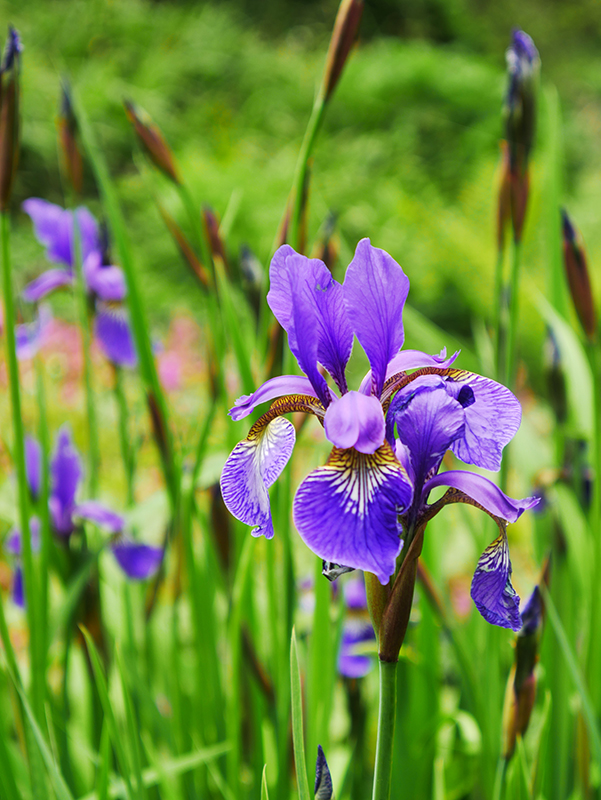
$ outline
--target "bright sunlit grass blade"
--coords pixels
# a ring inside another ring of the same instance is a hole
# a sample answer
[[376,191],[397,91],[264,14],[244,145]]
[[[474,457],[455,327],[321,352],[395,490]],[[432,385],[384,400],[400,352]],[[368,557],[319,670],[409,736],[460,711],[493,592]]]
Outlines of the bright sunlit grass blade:
[[292,724],[294,756],[296,768],[299,800],[311,800],[306,769],[302,705],[301,681],[295,629],[293,627],[291,639],[290,656],[291,694]]

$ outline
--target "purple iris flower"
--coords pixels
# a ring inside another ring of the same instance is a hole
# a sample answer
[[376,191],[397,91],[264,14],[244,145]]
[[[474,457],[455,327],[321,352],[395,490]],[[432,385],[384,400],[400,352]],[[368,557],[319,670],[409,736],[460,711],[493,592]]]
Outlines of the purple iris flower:
[[[116,535],[110,546],[117,562],[128,578],[140,580],[146,579],[156,572],[163,558],[163,549],[125,539],[121,535],[125,525],[124,517],[95,500],[76,502],[76,496],[83,474],[81,458],[73,443],[69,427],[63,427],[59,432],[50,465],[51,485],[49,504],[52,528],[57,538],[66,539],[75,532],[81,520],[88,520]],[[41,448],[33,438],[27,436],[25,449],[27,476],[32,494],[39,491],[41,476]],[[16,541],[20,552],[20,531],[14,529],[9,538],[7,547],[14,547]],[[39,536],[39,524],[35,533],[32,519],[32,544],[36,544],[34,536]]]
[[[23,576],[23,570],[21,560],[22,550],[21,531],[14,527],[10,532],[4,544],[5,551],[16,558],[16,563],[13,575],[12,586],[12,598],[14,603],[20,608],[24,608],[25,604],[25,598]],[[29,522],[31,539],[31,546],[32,552],[38,552],[40,548],[40,520],[36,517],[32,517]]]
[[347,613],[343,627],[341,646],[338,658],[338,671],[344,676],[350,678],[358,678],[366,676],[373,666],[373,659],[367,654],[358,652],[360,645],[375,642],[376,638],[367,610],[367,600],[364,582],[361,577],[353,577],[344,584],[343,592]]
[[44,341],[52,316],[51,310],[47,304],[41,304],[38,309],[36,318],[32,322],[16,325],[15,330],[16,356],[20,360],[25,360],[33,358],[38,352]]
[[[287,464],[295,444],[294,426],[281,415],[299,410],[317,416],[333,449],[326,465],[313,471],[300,485],[293,503],[294,522],[305,543],[325,561],[373,572],[384,585],[394,573],[399,552],[442,504],[427,505],[430,490],[442,485],[453,488],[444,502],[465,502],[479,506],[497,520],[502,533],[480,558],[472,585],[472,598],[488,622],[519,630],[519,600],[512,586],[505,522],[514,522],[536,499],[512,500],[488,479],[469,471],[457,470],[436,474],[448,449],[464,462],[490,470],[499,470],[503,447],[512,439],[521,421],[521,405],[509,390],[488,378],[450,367],[458,354],[431,356],[418,351],[399,352],[404,340],[402,313],[409,289],[408,277],[390,255],[363,238],[357,248],[342,285],[336,282],[323,262],[300,255],[287,245],[280,247],[271,261],[268,303],[288,336],[289,346],[306,376],[284,376],[270,379],[251,395],[239,398],[230,414],[235,421],[246,417],[261,403],[276,400],[228,457],[221,476],[222,497],[233,516],[254,527],[253,535],[273,536],[268,490]],[[355,335],[365,351],[372,367],[357,391],[348,390],[345,374]],[[324,366],[340,394],[327,382],[317,364]]]
[[47,270],[24,289],[23,298],[29,302],[37,302],[51,292],[59,288],[72,285],[74,281],[74,219],[76,215],[80,233],[84,279],[88,293],[95,303],[96,313],[94,327],[96,336],[106,357],[114,363],[122,366],[133,367],[137,360],[129,323],[123,304],[126,294],[126,282],[122,271],[118,266],[104,264],[102,239],[97,221],[85,207],[80,207],[74,212],[38,198],[30,198],[23,203],[23,208],[33,221],[36,238],[46,247],[47,258],[62,267]]

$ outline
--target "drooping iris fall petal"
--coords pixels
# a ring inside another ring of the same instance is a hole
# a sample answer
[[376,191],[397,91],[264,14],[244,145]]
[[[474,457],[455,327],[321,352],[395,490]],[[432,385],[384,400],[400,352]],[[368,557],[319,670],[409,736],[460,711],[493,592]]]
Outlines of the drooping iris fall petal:
[[519,612],[519,598],[511,582],[511,576],[512,570],[506,533],[503,531],[496,540],[487,547],[479,560],[471,585],[471,596],[480,613],[489,623],[516,631],[520,630],[522,624]]
[[388,444],[384,443],[374,454],[363,454],[353,449],[344,450],[334,449],[326,465],[315,470],[301,484],[293,502],[293,516],[298,531],[309,548],[324,560],[375,573],[382,584],[386,584],[394,571],[396,559],[402,546],[398,515],[408,508],[412,497],[412,489],[405,474]]
[[152,576],[159,569],[164,553],[163,549],[135,542],[120,541],[111,546],[112,553],[120,567],[128,578],[136,580],[144,580]]
[[271,516],[268,489],[280,475],[291,456],[295,441],[295,433],[293,425],[282,417],[277,417],[263,427],[260,420],[252,427],[248,437],[236,446],[224,465],[220,482],[222,495],[225,505],[235,517],[246,524],[256,526],[252,532],[253,536],[265,535],[268,539],[273,537],[273,527]]

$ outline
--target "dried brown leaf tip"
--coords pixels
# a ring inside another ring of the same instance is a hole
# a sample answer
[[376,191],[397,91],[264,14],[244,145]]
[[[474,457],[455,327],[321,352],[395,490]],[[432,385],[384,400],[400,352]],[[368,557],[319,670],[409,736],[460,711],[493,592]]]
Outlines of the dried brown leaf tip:
[[363,0],[342,0],[337,14],[328,52],[323,82],[323,90],[326,102],[335,89],[341,75],[351,49],[356,37],[364,6]]
[[162,133],[146,112],[127,99],[124,104],[126,114],[134,129],[137,138],[142,148],[152,162],[164,175],[177,184],[181,183],[173,154]]

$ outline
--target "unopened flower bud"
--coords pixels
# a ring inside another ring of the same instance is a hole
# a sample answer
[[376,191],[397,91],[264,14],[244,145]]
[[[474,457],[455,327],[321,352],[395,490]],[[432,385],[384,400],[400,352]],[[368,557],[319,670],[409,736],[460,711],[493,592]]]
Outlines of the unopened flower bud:
[[133,126],[137,138],[142,148],[157,168],[167,177],[179,186],[180,181],[173,154],[162,133],[146,112],[129,101],[124,101],[125,110],[128,119]]
[[18,33],[14,28],[10,27],[0,70],[0,213],[8,209],[11,192],[18,161],[19,149],[19,85],[20,55],[22,47]]
[[548,397],[558,422],[562,423],[566,421],[568,408],[567,401],[567,393],[564,372],[561,360],[561,356],[553,330],[548,328],[544,345],[543,358],[547,383]]
[[340,77],[357,33],[363,10],[363,0],[342,0],[337,15],[328,51],[322,86],[325,99],[327,101],[335,89]]
[[531,37],[523,31],[514,30],[511,44],[506,53],[509,82],[505,106],[505,128],[509,151],[510,166],[512,174],[525,174],[529,157],[534,142],[536,119],[536,98],[538,77],[540,68],[540,60],[538,52]]
[[592,292],[585,251],[581,237],[574,227],[565,210],[562,210],[562,225],[564,264],[570,292],[578,318],[586,335],[591,342],[595,339],[597,323],[595,306]]
[[318,752],[316,764],[316,775],[314,792],[315,800],[331,800],[333,797],[333,787],[330,773],[322,747],[318,744]]
[[[504,718],[504,758],[509,760],[514,753],[517,736],[523,736],[528,727],[536,696],[536,682],[535,667],[538,660],[538,650],[544,612],[540,588],[536,586],[521,614],[522,627],[516,638],[515,659],[508,681],[505,699]],[[548,564],[544,571],[543,580],[548,580]]]
[[69,83],[63,80],[61,90],[61,104],[57,122],[59,137],[59,144],[64,166],[65,173],[77,195],[81,194],[83,181],[83,161],[77,140],[77,121],[73,110]]
[[207,238],[213,258],[219,258],[222,262],[229,273],[229,267],[224,244],[219,231],[219,220],[213,209],[205,205],[202,210],[202,219]]

